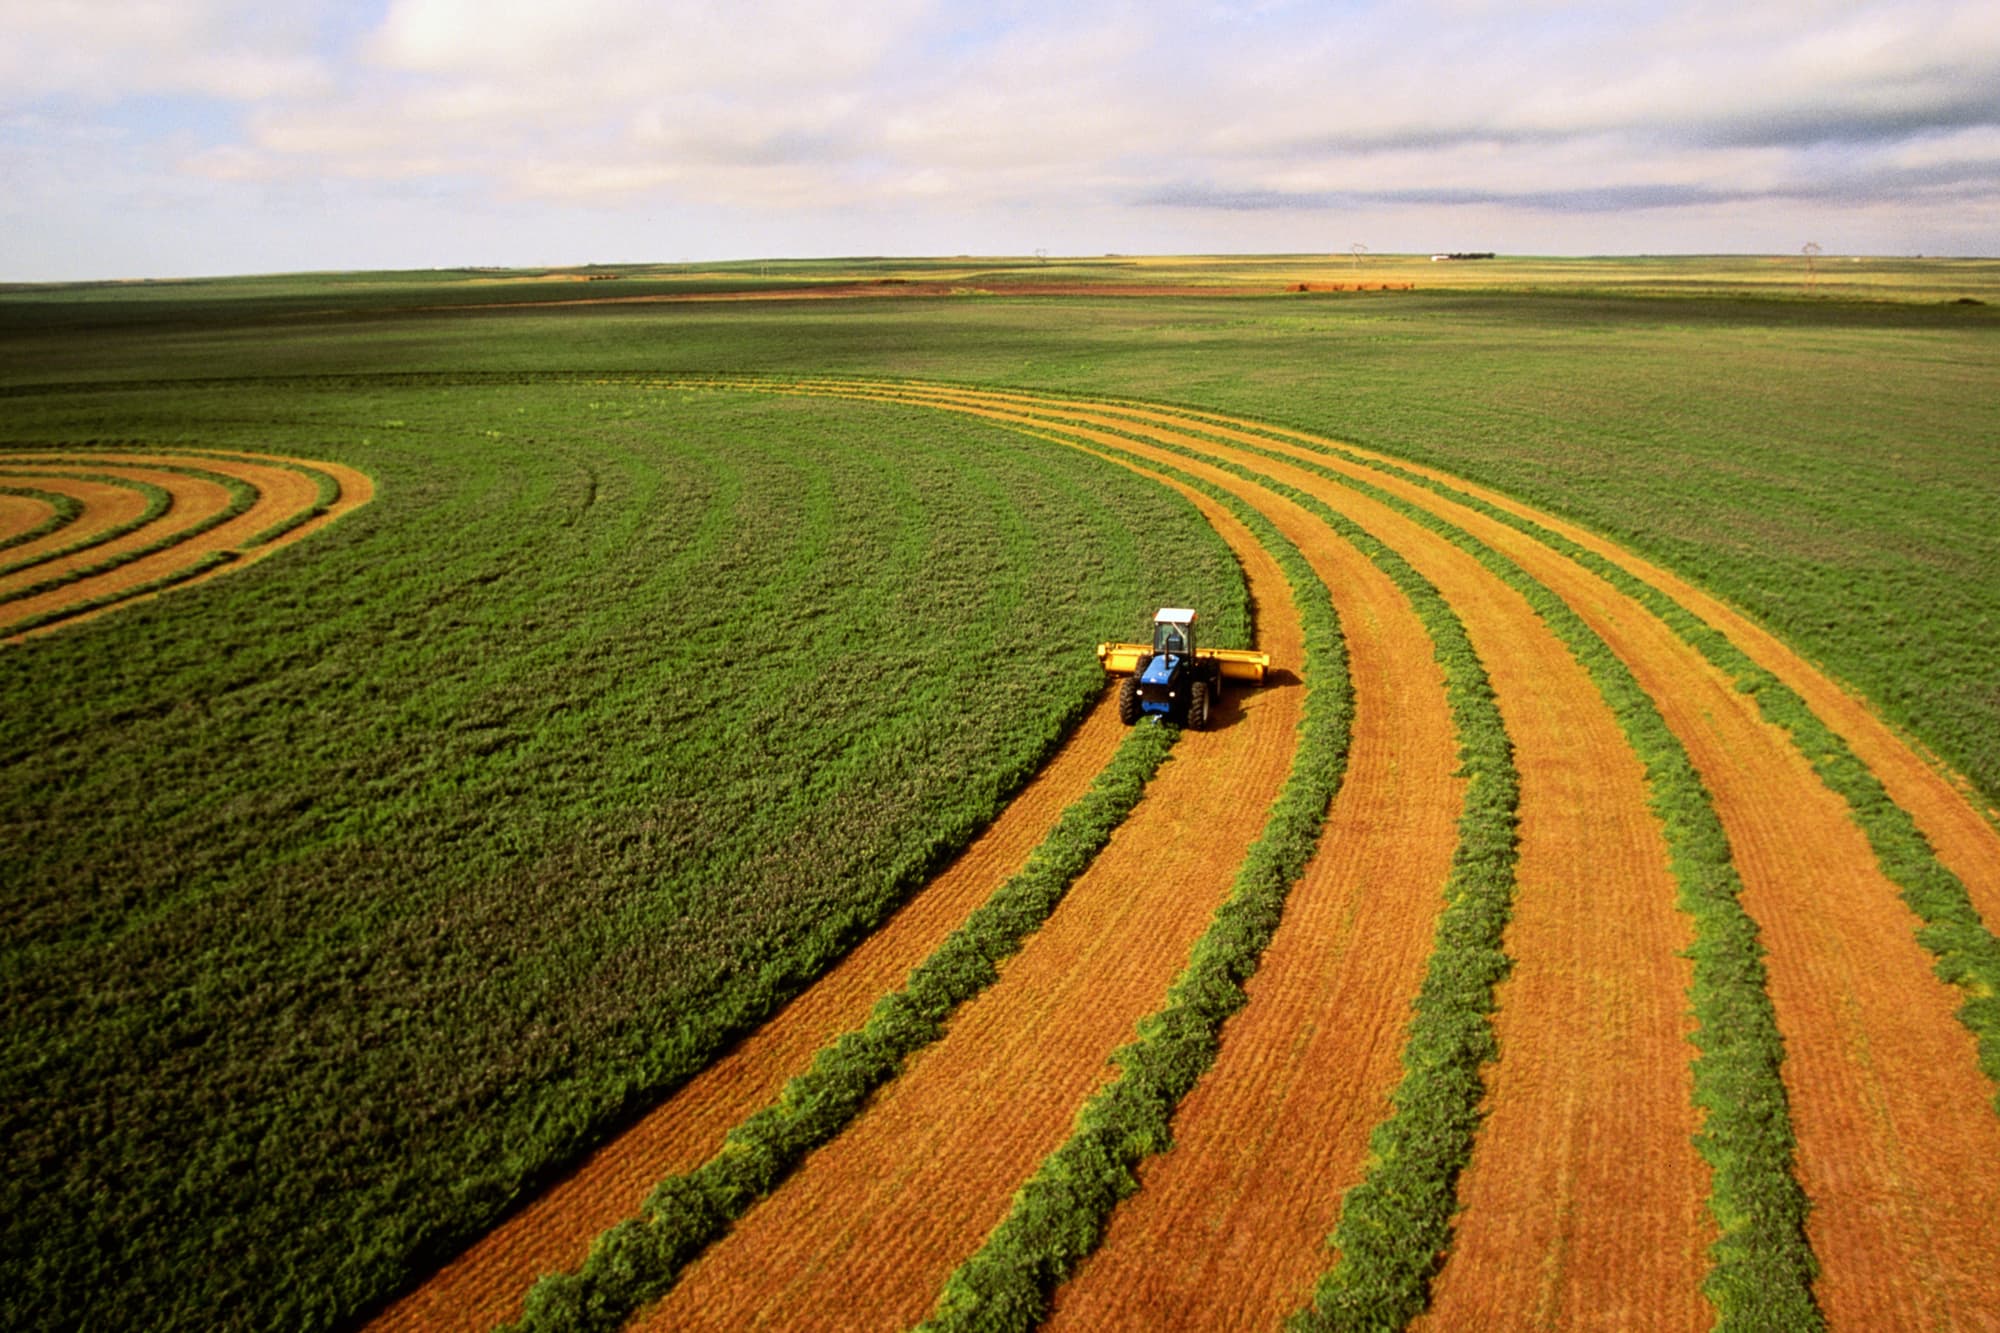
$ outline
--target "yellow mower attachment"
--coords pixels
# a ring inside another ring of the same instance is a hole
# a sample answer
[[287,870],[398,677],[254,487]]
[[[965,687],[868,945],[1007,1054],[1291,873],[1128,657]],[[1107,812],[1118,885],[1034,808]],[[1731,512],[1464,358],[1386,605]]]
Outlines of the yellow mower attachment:
[[[1270,664],[1269,654],[1261,651],[1206,648],[1198,648],[1194,655],[1197,661],[1216,661],[1222,674],[1225,678],[1262,683]],[[1102,643],[1097,646],[1097,656],[1108,675],[1131,675],[1137,670],[1140,659],[1152,655],[1152,645],[1140,643]]]
[[1220,700],[1225,679],[1262,683],[1269,667],[1269,655],[1263,652],[1200,647],[1196,634],[1197,613],[1187,608],[1160,608],[1155,617],[1153,643],[1102,643],[1096,651],[1106,673],[1120,677],[1118,707],[1121,720],[1130,726],[1145,716],[1199,730],[1208,726],[1212,707]]

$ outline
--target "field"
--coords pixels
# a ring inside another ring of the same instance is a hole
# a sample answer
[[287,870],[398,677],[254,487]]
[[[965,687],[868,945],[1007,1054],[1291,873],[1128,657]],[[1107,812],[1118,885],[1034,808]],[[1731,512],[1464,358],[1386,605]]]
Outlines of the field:
[[[1999,263],[1821,260],[1808,292],[1794,260],[1473,261],[1320,256],[1253,260],[857,261],[557,274],[350,275],[0,292],[0,775],[8,1313],[18,1326],[672,1326],[1137,1326],[1164,1307],[1196,1326],[1978,1326],[2000,1302],[2000,1263],[1979,1222],[2000,1208],[2000,691]],[[1201,733],[1115,726],[1091,650],[1171,601],[1200,606],[1212,642],[1266,647],[1281,670]]]

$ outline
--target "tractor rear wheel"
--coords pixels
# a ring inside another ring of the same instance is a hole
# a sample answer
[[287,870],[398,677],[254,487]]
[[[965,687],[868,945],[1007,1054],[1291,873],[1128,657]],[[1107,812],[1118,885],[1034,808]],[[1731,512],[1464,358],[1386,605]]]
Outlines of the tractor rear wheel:
[[1209,684],[1204,681],[1197,681],[1193,683],[1187,708],[1187,725],[1190,729],[1201,730],[1206,728],[1209,718]]
[[1140,703],[1138,695],[1138,682],[1136,677],[1127,676],[1121,681],[1118,693],[1118,711],[1121,722],[1128,726],[1135,724],[1140,714]]

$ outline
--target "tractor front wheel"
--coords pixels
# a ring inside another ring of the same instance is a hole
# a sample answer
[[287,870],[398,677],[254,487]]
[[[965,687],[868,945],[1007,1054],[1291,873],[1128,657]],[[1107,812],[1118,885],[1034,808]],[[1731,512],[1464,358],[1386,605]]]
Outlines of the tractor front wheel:
[[1204,681],[1197,681],[1193,683],[1187,708],[1187,725],[1190,729],[1201,730],[1206,728],[1209,718],[1209,684]]
[[1118,693],[1118,711],[1121,722],[1128,726],[1135,724],[1140,715],[1140,703],[1138,695],[1138,682],[1136,677],[1128,676],[1121,681]]

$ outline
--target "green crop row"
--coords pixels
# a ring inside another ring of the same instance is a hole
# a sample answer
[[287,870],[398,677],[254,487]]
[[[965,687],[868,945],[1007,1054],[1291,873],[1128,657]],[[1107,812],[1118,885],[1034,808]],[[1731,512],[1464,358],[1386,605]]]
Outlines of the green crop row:
[[0,486],[0,493],[35,500],[50,506],[53,511],[47,519],[33,528],[0,541],[1,550],[37,541],[76,521],[84,511],[83,505],[72,496],[30,487],[12,486]]
[[1741,881],[1712,798],[1684,748],[1625,664],[1573,609],[1511,560],[1435,513],[1369,483],[1274,450],[1253,451],[1308,470],[1383,503],[1464,550],[1523,596],[1590,675],[1645,768],[1651,805],[1664,831],[1681,908],[1694,924],[1692,1004],[1698,1026],[1692,1038],[1701,1055],[1693,1062],[1694,1102],[1706,1115],[1697,1144],[1713,1172],[1709,1207],[1720,1231],[1705,1288],[1725,1329],[1811,1329],[1822,1324],[1810,1290],[1817,1268],[1804,1228],[1809,1204],[1792,1171],[1795,1143],[1781,1071],[1785,1051],[1770,1001],[1757,926],[1740,905]]
[[1017,1193],[1008,1216],[949,1279],[925,1328],[984,1330],[1031,1327],[1042,1315],[1048,1295],[1096,1245],[1116,1203],[1136,1189],[1137,1164],[1169,1146],[1173,1111],[1215,1060],[1224,1022],[1245,1003],[1243,985],[1255,971],[1281,919],[1285,900],[1316,850],[1325,815],[1345,772],[1353,706],[1343,638],[1330,594],[1298,550],[1262,515],[1218,486],[1092,442],[1081,445],[1198,488],[1229,507],[1284,570],[1302,621],[1306,654],[1299,670],[1307,691],[1291,772],[1222,904],[1169,990],[1165,1006],[1139,1023],[1139,1038],[1112,1055],[1119,1074],[1081,1108],[1071,1137],[1048,1157]]
[[[1935,957],[1938,976],[1959,988],[1964,999],[1957,1015],[1977,1041],[1980,1065],[1990,1080],[2000,1085],[2000,944],[1974,908],[1961,880],[1939,861],[1927,838],[1841,737],[1825,724],[1796,692],[1758,664],[1728,637],[1655,587],[1610,560],[1537,523],[1424,475],[1310,441],[1314,446],[1420,485],[1525,533],[1585,567],[1643,605],[1755,699],[1765,719],[1785,729],[1824,783],[1847,802],[1854,821],[1867,837],[1885,876],[1898,885],[1904,900],[1923,922],[1916,936]],[[2000,1113],[2000,1091],[1993,1104]]]
[[[132,533],[156,521],[171,509],[172,495],[164,488],[151,483],[99,474],[77,473],[59,473],[66,478],[110,485],[143,493],[147,502],[145,509],[135,518],[106,531],[75,542],[51,552],[16,561],[0,567],[1,578],[38,565],[65,558]],[[20,596],[26,593],[16,593],[9,596]]]
[[639,1215],[597,1238],[580,1272],[545,1277],[532,1290],[517,1329],[532,1330],[616,1330],[632,1312],[668,1291],[686,1264],[785,1178],[806,1155],[844,1130],[875,1090],[896,1076],[909,1056],[942,1036],[951,1014],[998,979],[998,968],[1044,922],[1129,813],[1179,735],[1174,727],[1146,726],[1133,729],[1089,791],[1069,807],[1023,868],[997,890],[911,974],[904,988],[877,1001],[865,1026],[845,1034],[817,1054],[809,1070],[789,1081],[778,1100],[730,1131],[722,1150],[699,1168],[661,1182]]

